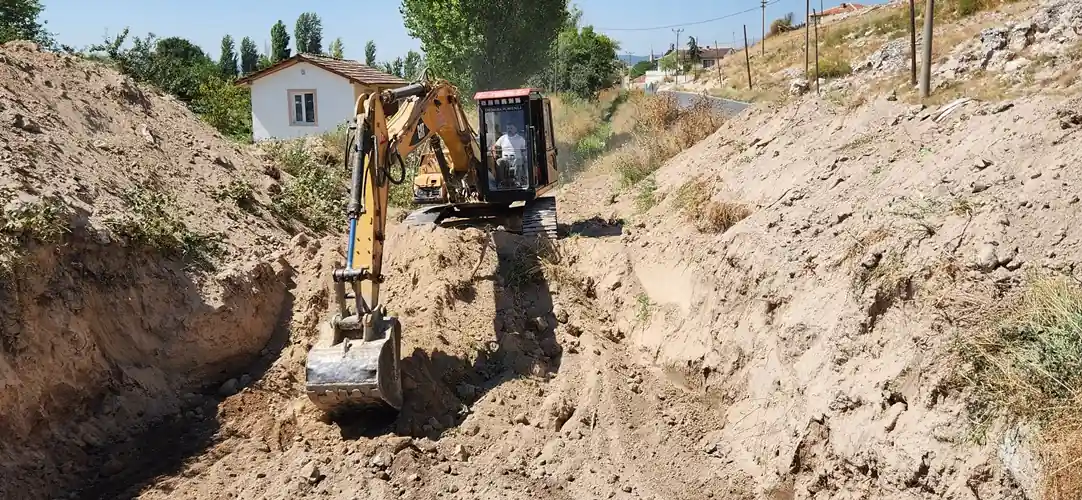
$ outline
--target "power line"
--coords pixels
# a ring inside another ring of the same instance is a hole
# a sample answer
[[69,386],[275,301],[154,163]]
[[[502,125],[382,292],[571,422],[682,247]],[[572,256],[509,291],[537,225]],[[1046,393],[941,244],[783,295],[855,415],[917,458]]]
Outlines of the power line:
[[698,21],[683,23],[661,26],[638,28],[594,28],[598,31],[647,31],[676,28],[686,26],[690,26],[708,23],[734,17],[754,11],[779,2],[781,0],[772,0],[760,6],[714,18]]

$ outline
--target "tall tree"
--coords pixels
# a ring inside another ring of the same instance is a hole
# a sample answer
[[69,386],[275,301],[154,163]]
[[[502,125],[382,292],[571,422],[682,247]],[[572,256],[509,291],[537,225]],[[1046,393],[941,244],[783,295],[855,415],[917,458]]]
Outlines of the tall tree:
[[329,49],[331,57],[338,59],[344,59],[344,50],[343,43],[341,38],[337,38],[330,44]]
[[373,40],[369,40],[365,46],[365,64],[369,66],[376,66],[376,46]]
[[420,39],[430,67],[439,77],[452,81],[461,88],[474,89],[519,86],[529,77],[549,65],[549,49],[569,16],[565,0],[535,0],[527,2],[507,2],[503,0],[476,0],[471,2],[436,0],[402,0],[400,11],[409,35]]
[[562,30],[558,41],[561,48],[558,66],[561,70],[558,85],[563,90],[567,90],[582,98],[589,99],[596,97],[600,91],[615,84],[618,77],[618,69],[622,64],[617,57],[619,44],[605,35],[596,33],[591,25],[580,29],[570,28]]
[[287,32],[285,24],[280,20],[271,28],[271,42],[272,48],[270,58],[272,63],[287,59],[292,55],[289,47],[290,37]]
[[411,81],[417,79],[420,75],[422,60],[421,56],[417,51],[409,50],[403,62],[403,78]]
[[241,73],[246,75],[257,70],[260,56],[253,40],[249,37],[244,37],[241,42],[240,49],[240,57]]
[[294,42],[297,53],[322,54],[322,25],[321,20],[315,12],[306,12],[299,15],[295,23],[294,38]]
[[404,62],[402,58],[398,57],[392,62],[391,67],[391,71],[390,73],[401,78],[404,78]]
[[221,46],[221,51],[218,63],[219,72],[223,79],[229,80],[236,77],[238,73],[238,57],[235,49],[235,45],[232,37],[228,34],[222,37]]
[[696,39],[690,36],[689,35],[687,45],[688,49],[687,50],[688,61],[694,62],[698,62],[701,58],[701,50],[698,45]]
[[16,40],[28,40],[36,42],[43,46],[49,48],[55,44],[51,34],[44,27],[47,21],[39,21],[39,17],[44,8],[39,0],[2,0],[0,4],[0,43]]

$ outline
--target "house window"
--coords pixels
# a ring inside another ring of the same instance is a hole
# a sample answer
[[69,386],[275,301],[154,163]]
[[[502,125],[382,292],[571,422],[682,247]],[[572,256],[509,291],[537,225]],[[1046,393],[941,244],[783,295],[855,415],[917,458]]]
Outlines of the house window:
[[313,126],[317,124],[316,100],[316,90],[292,90],[288,92],[289,97],[290,115],[290,124],[294,126]]
[[703,59],[702,62],[702,67],[707,68],[713,67],[715,62],[713,59]]

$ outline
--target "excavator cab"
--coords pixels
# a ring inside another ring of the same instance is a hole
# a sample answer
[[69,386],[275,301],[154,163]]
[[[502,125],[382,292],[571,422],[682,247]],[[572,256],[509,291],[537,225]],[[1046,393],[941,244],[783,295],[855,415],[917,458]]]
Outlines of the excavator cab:
[[480,169],[478,182],[482,197],[487,203],[498,203],[531,202],[552,188],[557,181],[556,149],[551,117],[551,105],[549,99],[542,96],[540,91],[531,88],[479,92],[473,96],[479,111],[479,142],[483,156],[484,168]]
[[479,130],[473,138],[479,151],[478,166],[470,175],[470,199],[454,199],[446,187],[448,176],[439,174],[444,168],[448,151],[441,146],[441,154],[430,153],[422,158],[421,166],[414,180],[414,202],[419,205],[427,205],[409,214],[403,221],[408,225],[425,225],[454,220],[484,220],[494,218],[502,219],[521,234],[542,236],[551,239],[557,239],[557,220],[556,201],[552,193],[558,181],[557,153],[550,101],[539,90],[525,88],[476,92],[474,97],[479,113]]

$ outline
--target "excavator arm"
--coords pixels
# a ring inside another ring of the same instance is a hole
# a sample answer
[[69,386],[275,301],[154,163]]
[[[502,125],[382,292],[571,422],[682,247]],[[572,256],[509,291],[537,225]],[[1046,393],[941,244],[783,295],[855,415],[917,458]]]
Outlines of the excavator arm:
[[[347,141],[347,159],[350,146],[355,143],[348,216],[348,236],[345,267],[333,271],[337,311],[321,326],[319,338],[309,353],[306,365],[306,388],[309,398],[321,409],[329,413],[370,407],[384,403],[396,409],[402,406],[400,370],[401,326],[396,317],[386,315],[379,293],[383,279],[382,268],[390,185],[406,181],[403,158],[427,141],[431,143],[449,194],[456,185],[456,197],[467,197],[480,157],[478,142],[468,122],[454,87],[444,82],[422,82],[395,89],[359,96],[355,106],[355,136]],[[352,290],[353,308],[347,301],[346,285]],[[445,145],[450,161],[443,154],[444,148],[439,142]]]

